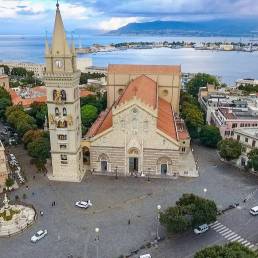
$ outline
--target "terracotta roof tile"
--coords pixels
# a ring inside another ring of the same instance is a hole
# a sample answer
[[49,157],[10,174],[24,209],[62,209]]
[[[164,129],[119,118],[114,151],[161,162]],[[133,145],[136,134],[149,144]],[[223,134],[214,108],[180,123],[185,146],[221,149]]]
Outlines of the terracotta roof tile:
[[95,93],[94,92],[83,89],[81,89],[80,92],[80,97],[86,97],[90,95],[95,95]]
[[159,98],[158,101],[158,111],[157,128],[172,138],[176,140],[177,140],[177,136],[175,124],[174,119],[174,115],[172,109],[171,104],[161,98]]
[[128,101],[135,97],[139,98],[142,101],[146,104],[152,106],[155,110],[157,103],[157,85],[155,81],[144,75],[141,75],[131,82],[127,88],[124,91],[122,95],[118,100],[117,104],[115,105],[119,105]]
[[181,66],[175,65],[138,65],[118,64],[113,64],[108,66],[108,73],[126,73],[145,74],[149,74],[147,73],[154,74],[171,74],[176,73],[180,74],[181,72]]

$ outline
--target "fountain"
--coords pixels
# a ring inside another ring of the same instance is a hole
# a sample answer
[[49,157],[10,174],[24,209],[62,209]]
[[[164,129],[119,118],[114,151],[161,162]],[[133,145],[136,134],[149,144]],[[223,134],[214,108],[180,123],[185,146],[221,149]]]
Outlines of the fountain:
[[10,200],[8,199],[7,194],[5,194],[3,202],[3,206],[0,210],[0,225],[1,223],[0,232],[0,237],[9,236],[16,234],[22,231],[35,222],[36,213],[34,209],[30,207],[23,205],[12,205],[10,204]]

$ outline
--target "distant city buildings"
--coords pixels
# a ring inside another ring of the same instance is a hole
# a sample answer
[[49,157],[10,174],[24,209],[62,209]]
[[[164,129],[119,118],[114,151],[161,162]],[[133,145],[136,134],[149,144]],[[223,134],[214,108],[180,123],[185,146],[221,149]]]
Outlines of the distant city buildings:
[[258,80],[250,78],[245,78],[247,79],[241,79],[237,80],[235,86],[237,87],[242,86],[253,85],[255,85],[253,86],[258,85]]

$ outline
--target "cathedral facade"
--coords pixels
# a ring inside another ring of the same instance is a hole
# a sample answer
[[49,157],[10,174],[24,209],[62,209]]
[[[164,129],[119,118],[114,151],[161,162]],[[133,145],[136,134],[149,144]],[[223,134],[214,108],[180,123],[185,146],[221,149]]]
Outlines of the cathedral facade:
[[73,43],[69,47],[68,45],[58,4],[57,8],[53,40],[51,48],[46,41],[46,66],[45,79],[47,88],[48,106],[48,118],[51,144],[52,166],[53,173],[51,177],[53,180],[80,181],[83,177],[85,171],[89,171],[94,174],[128,176],[170,177],[181,176],[198,176],[195,163],[190,146],[190,137],[183,121],[179,116],[179,106],[181,79],[181,66],[149,65],[108,65],[108,77],[107,96],[108,106],[106,110],[102,112],[87,133],[81,138],[81,127],[79,85],[80,72],[76,69],[76,55]]

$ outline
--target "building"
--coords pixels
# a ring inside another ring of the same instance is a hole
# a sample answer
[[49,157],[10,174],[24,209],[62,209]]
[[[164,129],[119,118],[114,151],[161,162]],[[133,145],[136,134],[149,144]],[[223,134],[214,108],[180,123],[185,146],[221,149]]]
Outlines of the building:
[[[125,176],[133,174],[153,176],[155,177],[166,176],[198,176],[190,146],[190,137],[184,123],[179,117],[177,112],[178,108],[178,95],[176,91],[180,91],[180,85],[173,84],[169,84],[168,81],[172,82],[175,78],[180,79],[180,66],[122,65],[111,65],[108,69],[108,79],[111,84],[107,86],[108,92],[109,100],[114,102],[109,104],[108,109],[100,115],[87,134],[85,140],[82,144],[89,147],[90,157],[90,167],[93,172],[104,174],[111,174],[115,173]],[[127,78],[127,86],[124,88],[125,82]],[[170,89],[168,85],[173,85]],[[163,91],[168,91],[165,95]]]
[[43,78],[44,73],[45,69],[45,65],[41,64],[37,64],[29,62],[20,62],[2,61],[1,63],[0,61],[0,65],[7,65],[10,69],[11,70],[18,67],[20,68],[24,68],[28,71],[34,72],[34,75],[39,78]]
[[9,87],[9,76],[5,74],[4,69],[3,67],[0,67],[0,87],[2,87],[6,89],[10,88]]
[[5,149],[1,141],[0,142],[0,190],[2,190],[5,186],[5,182],[8,177],[8,172],[7,161],[5,153]]
[[108,68],[107,89],[108,95],[107,103],[110,108],[117,99],[123,92],[130,82],[144,74],[155,82],[157,83],[158,96],[170,103],[171,103],[172,107],[175,112],[179,112],[179,106],[181,83],[181,66],[169,66],[147,65],[109,65]]
[[54,180],[79,182],[82,178],[85,171],[89,170],[96,174],[111,175],[115,173],[122,176],[132,175],[160,177],[164,176],[168,177],[183,176],[196,177],[198,174],[190,146],[190,138],[183,120],[178,116],[179,107],[181,66],[135,65],[109,65],[108,70],[108,84],[107,88],[108,102],[108,109],[102,112],[85,136],[81,140],[81,127],[79,85],[80,73],[76,66],[76,54],[73,44],[69,47],[67,41],[58,3],[52,44],[50,48],[46,40],[46,66],[45,81],[47,89],[48,116],[51,145],[52,166],[53,174],[49,177]]
[[238,87],[242,85],[243,86],[253,85],[254,86],[258,85],[258,80],[249,78],[245,78],[247,79],[240,79],[236,81],[235,86]]
[[237,162],[238,165],[241,166],[246,166],[248,161],[248,159],[247,155],[252,149],[257,148],[258,148],[258,129],[256,128],[242,128],[240,129],[235,129],[234,132],[234,136],[233,138],[241,143],[246,148],[244,152],[241,155]]
[[48,117],[51,147],[52,167],[53,174],[49,177],[54,180],[65,181],[78,182],[82,180],[84,174],[81,144],[81,127],[80,104],[79,82],[81,73],[76,66],[76,54],[73,41],[70,47],[67,41],[58,2],[57,5],[54,30],[52,40],[52,44],[50,47],[46,39],[45,53],[46,65],[46,71],[44,77],[47,93]]

